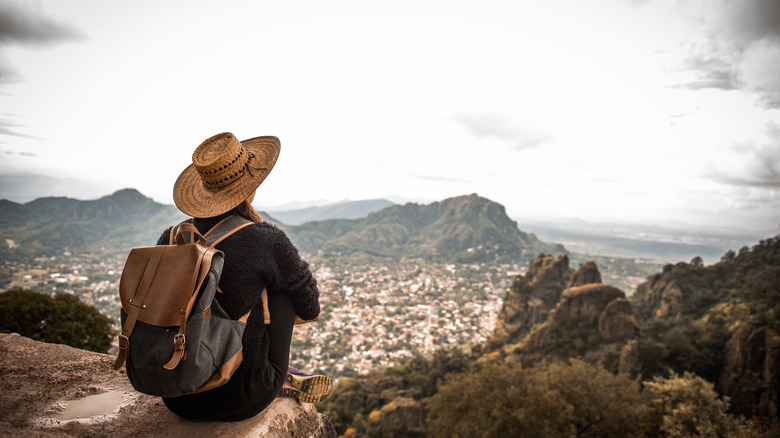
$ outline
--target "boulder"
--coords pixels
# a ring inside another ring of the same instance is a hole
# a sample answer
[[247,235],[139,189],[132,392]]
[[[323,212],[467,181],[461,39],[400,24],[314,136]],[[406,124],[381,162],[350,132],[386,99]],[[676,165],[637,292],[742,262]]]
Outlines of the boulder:
[[178,437],[211,436],[254,437],[335,437],[336,433],[329,419],[318,413],[315,407],[289,398],[278,398],[265,410],[251,419],[234,423],[202,421],[195,422],[182,419],[169,411],[159,398],[139,393],[133,390],[123,370],[113,371],[114,356],[82,350],[63,345],[39,342],[14,334],[0,334],[0,413],[0,427],[5,435],[18,438],[31,437],[82,437],[105,436],[140,437],[157,436]]

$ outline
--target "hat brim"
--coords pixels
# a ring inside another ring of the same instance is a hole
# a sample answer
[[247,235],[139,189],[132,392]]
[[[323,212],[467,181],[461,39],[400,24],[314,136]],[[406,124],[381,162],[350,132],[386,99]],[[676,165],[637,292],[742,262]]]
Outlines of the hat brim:
[[242,177],[231,184],[217,191],[212,191],[206,188],[194,165],[189,165],[180,175],[174,185],[173,196],[175,205],[184,213],[193,217],[203,218],[216,216],[231,210],[250,196],[265,179],[276,163],[280,150],[280,142],[277,137],[269,136],[263,136],[241,141],[242,146],[254,155],[250,165],[252,167],[251,172],[245,172]]

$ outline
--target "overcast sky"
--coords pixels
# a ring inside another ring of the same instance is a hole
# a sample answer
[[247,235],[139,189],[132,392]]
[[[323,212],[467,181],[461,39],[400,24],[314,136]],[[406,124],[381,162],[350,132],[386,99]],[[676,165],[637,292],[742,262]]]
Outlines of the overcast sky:
[[38,196],[62,195],[91,200],[123,187],[133,187],[160,202],[172,204],[171,187],[199,143],[214,134],[229,130],[241,139],[262,135],[280,136],[283,147],[277,166],[258,192],[255,205],[266,208],[296,201],[373,199],[394,196],[422,203],[475,192],[506,206],[513,218],[526,219],[578,217],[590,221],[684,222],[709,226],[740,226],[777,233],[780,211],[780,5],[777,0],[641,1],[637,0],[453,1],[138,1],[74,0],[30,1],[0,0],[0,197],[24,202]]

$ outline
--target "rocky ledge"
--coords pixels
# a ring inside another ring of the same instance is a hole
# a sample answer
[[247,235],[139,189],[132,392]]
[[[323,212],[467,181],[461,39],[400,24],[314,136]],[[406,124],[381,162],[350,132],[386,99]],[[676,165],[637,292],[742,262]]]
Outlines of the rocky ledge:
[[18,335],[0,334],[0,413],[0,429],[4,436],[25,437],[93,437],[112,436],[135,437],[161,436],[174,437],[220,436],[245,437],[335,437],[336,433],[329,419],[319,413],[313,405],[300,403],[290,398],[278,398],[264,411],[251,419],[236,423],[186,421],[169,412],[160,399],[134,391],[122,370],[114,371],[111,366],[114,360],[114,356],[86,351],[63,345],[39,342]]

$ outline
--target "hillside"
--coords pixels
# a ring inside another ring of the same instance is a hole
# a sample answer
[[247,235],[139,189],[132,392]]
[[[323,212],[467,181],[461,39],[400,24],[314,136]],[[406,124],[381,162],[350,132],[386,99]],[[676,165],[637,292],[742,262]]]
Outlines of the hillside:
[[430,260],[461,262],[507,261],[515,262],[532,257],[540,252],[564,251],[562,247],[555,248],[538,240],[535,235],[522,232],[514,221],[507,217],[504,206],[473,194],[422,205],[411,203],[389,207],[373,213],[364,219],[347,220],[343,219],[310,223],[287,229],[291,239],[304,251],[325,256],[389,257],[398,259],[423,258]]
[[183,219],[183,215],[173,206],[159,204],[132,189],[126,189],[96,200],[84,201],[61,197],[40,198],[24,204],[3,200],[0,212],[0,235],[7,243],[0,248],[0,256],[6,260],[16,260],[58,254],[68,251],[75,252],[94,251],[102,247],[126,248],[148,244],[155,241],[165,227]]
[[644,336],[639,345],[644,372],[655,373],[673,370],[677,372],[692,371],[716,383],[720,392],[730,397],[738,412],[745,415],[778,416],[780,410],[780,236],[761,241],[751,249],[745,247],[737,253],[729,250],[718,263],[705,267],[698,257],[688,263],[671,264],[639,286],[630,300]]

